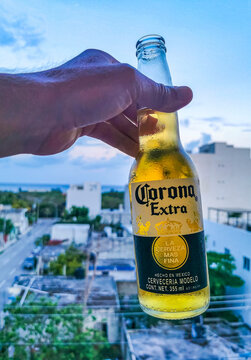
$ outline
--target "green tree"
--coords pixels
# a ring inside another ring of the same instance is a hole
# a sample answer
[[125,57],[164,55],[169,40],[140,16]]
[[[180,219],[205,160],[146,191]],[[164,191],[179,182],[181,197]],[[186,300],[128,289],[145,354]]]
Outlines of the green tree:
[[[0,359],[5,360],[9,359],[8,351],[9,345],[13,346],[14,354],[12,360],[102,360],[105,358],[113,358],[113,353],[111,345],[107,342],[107,338],[99,331],[93,328],[96,318],[90,313],[83,317],[83,310],[81,306],[68,306],[61,308],[57,307],[56,303],[42,298],[39,303],[29,303],[22,307],[10,305],[5,308],[6,315],[4,328],[0,332]],[[87,328],[87,320],[89,326]]]
[[76,223],[89,224],[91,220],[90,219],[88,213],[89,215],[89,209],[85,207],[79,207],[73,206],[69,211],[67,210],[64,211],[61,222],[72,223]]
[[112,191],[108,192],[102,193],[102,208],[117,209],[119,208],[119,204],[123,204],[124,202],[124,192]]
[[50,240],[50,235],[48,234],[43,234],[45,235],[41,235],[43,236],[38,238],[35,240],[35,245],[38,246],[42,246],[42,247],[47,245]]
[[215,296],[224,295],[226,292],[226,286],[238,287],[243,286],[244,282],[239,276],[232,274],[236,268],[234,261],[234,257],[230,254],[224,254],[211,251],[207,253],[210,282],[210,287],[211,295]]
[[102,217],[99,215],[97,215],[92,221],[91,219],[90,225],[92,225],[93,229],[96,231],[103,231],[105,226],[107,225],[102,223],[101,224]]
[[15,227],[11,220],[9,219],[0,218],[0,233],[1,231],[4,235],[4,240],[6,243],[8,239],[8,235],[15,230]]
[[79,207],[73,206],[69,211],[65,209],[61,220],[60,223],[67,223],[86,224],[90,224],[93,228],[94,230],[98,231],[102,231],[105,225],[106,224],[100,224],[102,219],[100,215],[98,215],[94,218],[93,219],[89,218],[89,209],[85,207]]
[[[44,192],[30,191],[23,191],[20,189],[18,193],[14,193],[9,191],[0,191],[0,203],[6,205],[8,204],[16,208],[27,208],[29,211],[34,213],[34,217],[37,210],[36,204],[40,204],[39,208],[39,216],[41,212],[41,217],[47,217],[45,216],[54,217],[58,212],[57,216],[61,216],[65,208],[65,195],[60,190],[56,189],[49,191]],[[40,209],[41,205],[41,210]]]
[[[76,271],[81,268],[84,270],[83,264],[83,262],[86,258],[86,256],[84,253],[73,246],[70,246],[66,251],[64,254],[60,254],[56,260],[51,262],[50,265],[49,272],[53,274],[54,275],[63,275],[63,270],[65,266],[66,269],[66,275],[69,276],[74,276],[76,275]],[[84,271],[83,272],[82,271],[84,277]]]
[[25,215],[27,217],[29,225],[34,225],[32,224],[36,221],[36,217],[35,214],[31,211],[27,211]]

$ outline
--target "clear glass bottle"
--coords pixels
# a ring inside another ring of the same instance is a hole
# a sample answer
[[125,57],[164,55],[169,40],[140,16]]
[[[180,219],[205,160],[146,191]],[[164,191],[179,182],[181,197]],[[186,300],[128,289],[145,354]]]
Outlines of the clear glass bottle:
[[[143,310],[153,316],[166,319],[181,319],[196,316],[204,312],[209,304],[209,285],[208,276],[198,175],[192,161],[183,148],[180,140],[177,114],[160,112],[153,109],[142,108],[138,112],[140,151],[131,169],[129,180],[129,187],[132,215],[139,301]],[[140,39],[137,43],[138,70],[155,81],[167,85],[172,85],[171,77],[166,59],[165,40],[159,35],[149,35]]]

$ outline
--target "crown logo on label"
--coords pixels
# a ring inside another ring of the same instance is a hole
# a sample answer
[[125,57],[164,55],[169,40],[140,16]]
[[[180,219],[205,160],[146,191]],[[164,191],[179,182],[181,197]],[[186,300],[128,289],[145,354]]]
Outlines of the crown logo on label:
[[168,218],[164,221],[160,222],[155,225],[155,229],[157,230],[158,235],[174,234],[178,234],[181,232],[182,224],[181,222],[169,220],[169,218]]

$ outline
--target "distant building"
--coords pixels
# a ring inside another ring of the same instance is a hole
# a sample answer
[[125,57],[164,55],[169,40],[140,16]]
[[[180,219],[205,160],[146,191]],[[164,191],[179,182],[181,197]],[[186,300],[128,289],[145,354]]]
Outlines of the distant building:
[[54,240],[65,240],[67,244],[74,242],[74,243],[83,245],[87,244],[89,229],[90,228],[89,224],[62,224],[58,223],[53,225],[51,231],[51,239]]
[[[230,292],[236,294],[244,294],[247,298],[243,300],[243,305],[248,305],[249,298],[251,291],[251,233],[242,229],[238,229],[233,227],[205,220],[205,234],[207,237],[207,243],[206,243],[208,251],[214,251],[227,254],[230,253],[235,259],[236,269],[234,273],[242,278],[246,283],[240,288],[233,288],[229,289]],[[249,307],[240,311],[240,313],[246,323],[251,327],[251,319],[250,304]]]
[[89,210],[89,216],[94,217],[100,213],[101,209],[101,185],[97,182],[93,183],[89,182],[85,182],[84,184],[80,185],[71,185],[66,194],[66,207],[69,211],[73,206],[82,207],[87,207]]
[[119,209],[102,209],[100,213],[102,218],[102,222],[104,223],[111,224],[118,224],[116,223],[125,224],[130,224],[131,220],[131,216],[130,212],[125,211],[123,208],[122,204],[120,204]]
[[208,218],[208,208],[212,207],[217,208],[221,208],[242,209],[251,209],[251,187],[250,183],[251,175],[251,168],[250,149],[246,148],[238,148],[223,142],[217,142],[201,146],[198,153],[190,155],[195,164],[199,175],[202,197],[203,214],[204,218]]
[[11,205],[4,205],[0,204],[0,218],[3,218],[7,220],[10,219],[15,227],[17,235],[18,234],[22,234],[27,230],[29,225],[28,220],[25,214],[26,214],[27,210],[26,208],[21,208],[15,209],[17,208],[12,208]]
[[93,239],[92,241],[92,246],[91,251],[100,253],[99,254],[99,259],[116,259],[120,261],[122,259],[133,259],[134,261],[134,247],[133,238],[130,236],[125,236],[127,237],[105,238],[98,239],[94,241]]

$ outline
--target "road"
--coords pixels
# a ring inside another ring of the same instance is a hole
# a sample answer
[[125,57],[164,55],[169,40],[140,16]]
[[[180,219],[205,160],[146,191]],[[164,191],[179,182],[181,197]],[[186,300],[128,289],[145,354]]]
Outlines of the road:
[[31,229],[25,235],[21,236],[18,241],[11,246],[6,249],[0,256],[0,312],[3,308],[3,306],[7,299],[7,290],[11,285],[13,281],[15,276],[28,272],[21,268],[25,258],[29,256],[34,247],[34,243],[35,239],[45,234],[50,233],[51,227],[55,220],[56,219],[39,219],[37,224],[33,225]]

